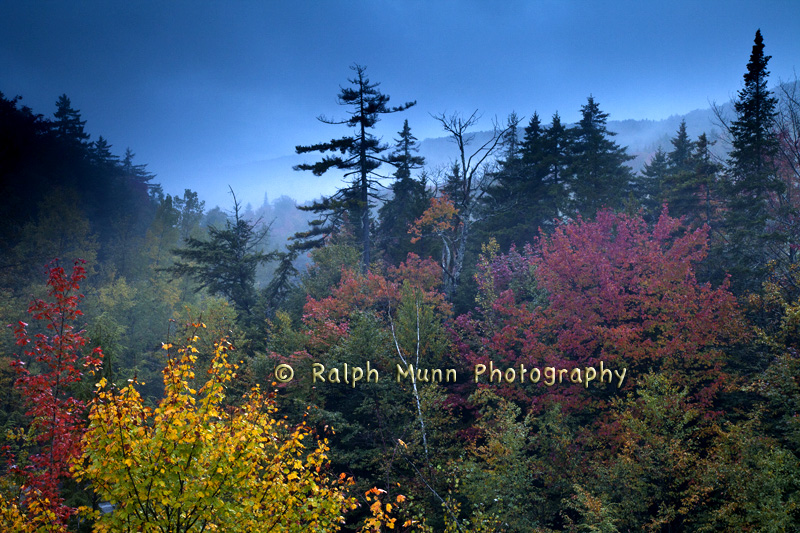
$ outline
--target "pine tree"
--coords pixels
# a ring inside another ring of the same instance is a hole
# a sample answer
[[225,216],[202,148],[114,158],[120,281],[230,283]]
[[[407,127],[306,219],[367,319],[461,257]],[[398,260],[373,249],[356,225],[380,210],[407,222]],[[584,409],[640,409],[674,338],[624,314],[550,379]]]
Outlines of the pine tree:
[[695,145],[689,138],[686,128],[686,121],[682,120],[677,133],[675,137],[670,140],[673,146],[673,150],[669,154],[669,162],[672,172],[692,171],[692,155]]
[[559,208],[563,207],[563,202],[565,194],[565,186],[564,182],[566,174],[566,169],[569,162],[569,156],[571,145],[570,137],[569,133],[562,123],[559,115],[556,111],[552,118],[551,125],[546,129],[544,137],[545,149],[545,163],[547,164],[549,176],[548,179],[554,189],[554,194]]
[[94,159],[101,166],[108,168],[115,168],[119,163],[119,158],[112,153],[110,149],[112,147],[103,136],[99,136],[97,140],[92,143],[91,152]]
[[674,149],[668,154],[668,171],[661,190],[660,202],[668,204],[670,215],[677,218],[683,217],[694,218],[697,214],[698,207],[697,186],[695,179],[695,166],[694,155],[695,143],[690,140],[686,130],[686,122],[682,120],[677,133],[671,140]]
[[644,165],[638,177],[635,181],[634,190],[634,195],[639,199],[645,210],[648,222],[652,222],[658,219],[660,213],[663,200],[663,189],[669,173],[669,162],[667,154],[660,146],[649,162]]
[[727,182],[727,212],[725,227],[728,242],[727,253],[736,286],[742,290],[754,289],[758,287],[759,272],[770,259],[769,247],[780,243],[781,236],[770,230],[770,220],[774,215],[775,197],[784,191],[784,184],[778,179],[773,162],[777,151],[778,141],[774,131],[777,101],[767,87],[768,72],[767,67],[770,56],[765,56],[763,39],[758,29],[744,78],[744,87],[739,91],[738,99],[734,104],[736,116],[729,129],[732,139],[732,149],[729,156]]
[[378,176],[375,171],[386,161],[380,156],[388,147],[371,133],[381,115],[406,110],[417,102],[408,102],[400,106],[388,107],[389,97],[379,91],[377,83],[371,83],[366,76],[365,67],[356,64],[350,68],[356,73],[354,78],[348,80],[354,87],[342,88],[338,96],[338,103],[349,108],[350,119],[332,120],[320,115],[319,120],[327,124],[346,125],[354,129],[352,135],[313,145],[295,147],[298,154],[313,152],[339,152],[340,155],[329,155],[314,164],[302,164],[295,166],[294,170],[310,170],[318,177],[332,168],[345,170],[345,176],[351,180],[350,185],[339,190],[335,194],[300,208],[321,215],[319,219],[312,221],[310,231],[295,234],[295,238],[305,240],[295,244],[295,249],[306,249],[321,246],[347,212],[357,225],[363,253],[362,268],[366,272],[370,263],[370,210],[371,200],[376,199],[375,188]]
[[66,94],[62,94],[58,99],[56,103],[56,111],[54,115],[53,129],[58,137],[67,141],[81,144],[85,144],[91,136],[84,131],[85,120],[82,121],[79,110],[73,109],[70,100]]
[[719,222],[719,205],[720,201],[719,180],[718,174],[723,167],[716,162],[711,152],[711,148],[716,141],[709,141],[705,133],[702,133],[695,144],[695,150],[693,155],[695,182],[699,190],[698,197],[700,201],[699,218],[698,223],[706,223],[713,229],[717,229]]
[[626,153],[626,148],[620,147],[609,138],[616,134],[608,131],[606,126],[608,114],[601,111],[593,97],[589,96],[587,104],[581,107],[582,119],[571,131],[572,137],[572,148],[570,152],[571,163],[567,170],[571,194],[572,212],[590,218],[602,207],[619,208],[625,198],[632,179],[631,169],[624,164],[634,158]]
[[488,217],[482,228],[487,237],[480,240],[488,242],[488,237],[494,237],[502,249],[506,249],[513,243],[520,245],[533,241],[541,227],[548,226],[557,215],[557,203],[553,194],[554,190],[548,157],[547,131],[542,127],[539,115],[535,112],[525,129],[525,134],[521,143],[506,148],[506,158],[500,161],[501,166],[492,184],[487,190],[488,196],[483,200],[489,213]]
[[408,232],[409,226],[427,209],[431,195],[427,190],[425,174],[418,179],[412,178],[411,171],[420,168],[424,165],[424,157],[415,154],[419,150],[416,137],[414,137],[406,119],[402,131],[398,132],[399,138],[395,140],[395,149],[387,160],[398,169],[394,174],[395,182],[390,186],[392,197],[385,202],[379,210],[378,239],[389,263],[395,265],[405,260],[408,252],[412,251],[411,237]]
[[260,221],[252,222],[245,220],[241,215],[241,207],[234,195],[234,208],[233,219],[226,219],[224,228],[213,226],[208,227],[208,240],[203,240],[192,237],[187,238],[184,248],[173,250],[179,259],[171,266],[162,270],[171,273],[175,277],[185,276],[193,279],[198,285],[197,291],[208,288],[210,293],[222,295],[229,300],[240,314],[240,318],[250,319],[257,301],[257,295],[254,284],[257,265],[273,260],[276,256],[262,252],[262,243],[268,234],[269,226],[258,228]]

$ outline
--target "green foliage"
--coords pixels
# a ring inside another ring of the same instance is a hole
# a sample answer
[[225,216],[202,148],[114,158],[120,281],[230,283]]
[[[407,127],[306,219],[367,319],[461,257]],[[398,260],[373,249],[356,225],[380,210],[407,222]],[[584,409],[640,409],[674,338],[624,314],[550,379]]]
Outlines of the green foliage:
[[706,519],[700,531],[759,531],[770,532],[797,531],[797,526],[800,521],[800,462],[795,454],[764,437],[756,417],[742,422],[728,425],[710,452],[708,469],[703,477],[708,485],[716,488],[713,503],[703,510]]
[[531,416],[522,417],[520,408],[486,389],[480,389],[471,396],[470,401],[475,404],[480,414],[476,427],[480,434],[479,440],[467,447],[468,457],[456,463],[461,481],[459,494],[467,498],[475,509],[481,509],[497,518],[504,526],[512,531],[530,531],[540,524],[534,511],[544,504],[545,496],[537,485],[539,478],[534,456],[530,453],[534,439],[538,438],[534,432]]
[[208,228],[208,240],[202,240],[191,237],[187,239],[185,248],[173,250],[180,259],[171,266],[160,270],[171,273],[175,277],[187,276],[198,284],[197,290],[207,289],[212,294],[224,296],[233,304],[240,316],[250,318],[257,303],[257,295],[254,285],[256,269],[258,265],[273,259],[274,254],[266,254],[259,247],[268,234],[269,226],[258,228],[258,222],[252,223],[241,217],[240,206],[234,197],[234,215],[232,220],[226,220],[224,229],[212,226]]

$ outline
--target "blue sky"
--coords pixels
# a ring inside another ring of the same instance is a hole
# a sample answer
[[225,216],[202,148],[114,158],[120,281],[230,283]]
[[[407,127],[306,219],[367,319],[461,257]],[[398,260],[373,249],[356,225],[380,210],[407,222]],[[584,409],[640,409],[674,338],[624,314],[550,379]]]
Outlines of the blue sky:
[[613,120],[669,117],[733,98],[740,87],[756,28],[764,34],[772,83],[792,79],[800,65],[800,7],[795,1],[611,2],[587,1],[383,1],[209,2],[203,1],[135,2],[48,2],[4,0],[0,28],[0,90],[8,97],[18,95],[37,112],[51,115],[58,95],[66,93],[81,112],[93,139],[102,134],[120,155],[129,146],[169,192],[180,193],[186,187],[197,189],[210,205],[227,203],[227,186],[248,182],[247,199],[259,204],[264,192],[253,191],[253,172],[263,172],[263,189],[272,199],[284,193],[304,201],[336,187],[336,179],[301,176],[291,170],[291,157],[272,163],[266,173],[262,161],[292,155],[295,145],[319,142],[347,134],[346,129],[318,123],[317,115],[342,116],[335,97],[356,62],[366,66],[368,75],[396,104],[417,99],[417,107],[379,122],[378,133],[390,141],[406,117],[418,139],[442,135],[431,113],[481,110],[486,130],[495,116],[503,119],[511,110],[528,117],[536,110],[546,121],[557,110],[566,122],[574,121],[590,93]]

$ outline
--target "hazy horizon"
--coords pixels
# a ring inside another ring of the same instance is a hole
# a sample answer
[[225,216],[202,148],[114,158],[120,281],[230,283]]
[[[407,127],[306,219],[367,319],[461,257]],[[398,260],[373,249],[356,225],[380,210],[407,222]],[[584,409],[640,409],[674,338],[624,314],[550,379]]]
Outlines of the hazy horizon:
[[[301,3],[292,6],[251,2],[233,4],[188,2],[120,4],[96,2],[34,4],[11,0],[0,28],[0,90],[8,97],[18,96],[37,113],[52,116],[58,96],[66,92],[94,140],[102,134],[120,155],[129,146],[167,192],[180,194],[185,187],[198,191],[209,206],[227,204],[229,184],[253,204],[285,194],[302,201],[336,190],[338,179],[291,171],[294,145],[320,142],[348,134],[347,129],[318,123],[316,116],[342,117],[346,110],[335,104],[339,88],[346,85],[353,62],[367,66],[367,74],[397,104],[416,99],[416,107],[381,120],[375,133],[390,143],[406,118],[418,140],[443,136],[431,114],[480,111],[483,117],[477,130],[489,130],[493,118],[503,121],[512,110],[528,118],[535,110],[546,124],[556,110],[567,124],[574,121],[591,93],[612,121],[665,119],[728,101],[739,91],[756,29],[761,29],[770,59],[770,86],[793,78],[800,51],[800,18],[791,2],[681,2],[664,5],[617,2],[610,6],[581,2],[512,2],[491,5],[475,2],[393,3],[389,2]],[[250,191],[266,163],[286,158],[286,168],[263,176],[262,192]]]

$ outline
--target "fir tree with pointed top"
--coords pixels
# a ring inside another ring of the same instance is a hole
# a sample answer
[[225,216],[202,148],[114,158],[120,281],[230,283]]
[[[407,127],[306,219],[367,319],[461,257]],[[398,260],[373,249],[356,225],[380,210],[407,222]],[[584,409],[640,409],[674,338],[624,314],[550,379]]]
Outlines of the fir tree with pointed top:
[[569,132],[562,123],[557,111],[553,116],[549,127],[545,130],[544,139],[546,155],[545,156],[545,162],[548,168],[549,176],[548,181],[552,184],[556,191],[556,196],[560,201],[563,200],[564,186],[564,181],[569,155],[571,142]]
[[739,91],[738,98],[734,105],[736,116],[729,129],[732,139],[732,149],[729,155],[727,179],[727,212],[725,227],[728,244],[726,252],[734,277],[734,282],[740,290],[756,289],[760,285],[758,273],[765,267],[770,258],[769,248],[773,245],[778,245],[783,237],[770,229],[770,220],[774,215],[774,203],[776,196],[783,192],[785,186],[777,176],[774,165],[774,158],[777,152],[778,142],[774,129],[777,112],[777,100],[767,88],[768,71],[766,67],[771,56],[765,55],[763,37],[758,29],[744,78],[744,87]]
[[677,218],[683,217],[690,218],[695,218],[698,210],[698,188],[695,177],[695,162],[694,157],[695,143],[691,141],[687,133],[685,120],[682,120],[676,135],[670,141],[674,148],[668,155],[668,171],[662,184],[660,202],[668,204],[670,215]]
[[600,208],[619,208],[626,197],[632,180],[632,171],[625,163],[634,158],[626,153],[626,148],[618,146],[610,137],[616,134],[607,130],[608,114],[601,111],[593,97],[589,96],[586,105],[581,107],[582,118],[576,126],[570,130],[572,137],[570,157],[571,163],[567,170],[571,199],[571,211],[584,217],[593,217]]
[[669,162],[672,172],[692,171],[692,154],[696,144],[690,140],[686,128],[686,119],[682,120],[676,135],[670,141],[673,146],[673,150],[669,154]]
[[663,189],[669,173],[669,160],[667,154],[660,145],[651,159],[643,167],[634,183],[634,196],[639,199],[645,210],[648,222],[653,222],[657,220],[661,212],[661,208],[663,201]]
[[424,157],[417,155],[419,148],[416,137],[412,135],[408,120],[405,119],[403,129],[398,133],[399,138],[395,139],[395,147],[388,159],[389,163],[396,167],[394,175],[395,180],[390,187],[392,196],[379,209],[378,240],[387,260],[391,264],[396,265],[405,260],[408,253],[417,248],[411,245],[411,236],[408,232],[410,224],[420,217],[428,207],[431,196],[427,189],[427,179],[424,174],[418,179],[412,177],[411,171],[424,167]]
[[342,88],[338,96],[338,103],[348,108],[350,117],[342,120],[332,120],[322,116],[318,117],[321,122],[334,125],[345,125],[353,129],[352,135],[313,145],[296,147],[296,153],[301,154],[313,152],[332,153],[316,163],[295,165],[294,169],[312,171],[317,177],[334,168],[345,171],[345,177],[350,180],[350,185],[340,189],[336,193],[299,209],[316,213],[321,217],[312,221],[310,230],[296,234],[293,238],[302,240],[295,243],[295,249],[309,249],[323,245],[326,237],[330,236],[346,214],[357,224],[362,251],[362,271],[367,272],[371,260],[370,207],[372,201],[378,199],[375,189],[379,176],[375,173],[386,160],[380,155],[388,148],[372,132],[381,115],[403,111],[417,103],[413,101],[392,108],[388,104],[390,97],[380,92],[378,83],[371,83],[367,77],[365,67],[357,64],[350,67],[356,75],[348,80],[353,86]]
[[90,151],[95,162],[102,166],[107,168],[111,167],[114,168],[120,163],[119,158],[112,153],[111,150],[112,145],[110,145],[106,139],[101,135],[97,140],[93,142]]
[[701,222],[709,225],[712,229],[716,229],[719,223],[719,205],[720,201],[719,180],[718,174],[723,167],[715,159],[710,149],[716,142],[709,140],[704,132],[698,138],[695,144],[695,150],[693,155],[695,179],[699,190],[700,207],[699,211]]
[[59,138],[71,143],[85,144],[91,136],[84,131],[86,120],[81,120],[80,111],[72,108],[71,102],[66,94],[62,94],[58,99],[56,103],[56,110],[54,114],[53,130]]

